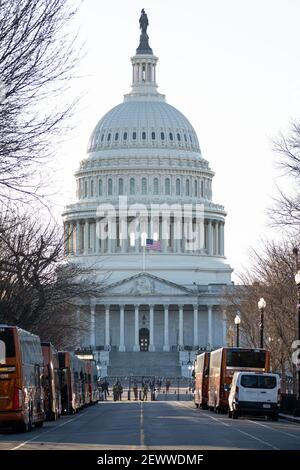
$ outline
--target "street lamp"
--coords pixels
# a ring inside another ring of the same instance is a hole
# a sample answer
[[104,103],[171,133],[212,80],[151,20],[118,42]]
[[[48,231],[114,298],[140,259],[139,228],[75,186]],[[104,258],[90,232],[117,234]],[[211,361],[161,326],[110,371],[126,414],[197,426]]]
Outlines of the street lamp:
[[266,307],[266,301],[263,299],[265,298],[260,298],[260,300],[258,302],[258,308],[260,311],[260,348],[263,348],[264,346],[264,311]]
[[[297,302],[298,322],[298,340],[300,340],[300,272],[298,269],[297,272],[295,276],[295,281],[297,288]],[[294,411],[294,416],[300,417],[300,367],[298,363],[298,392],[297,407]],[[294,253],[296,257],[296,261],[298,261],[297,257],[298,257],[298,249],[294,247],[293,253]],[[297,269],[298,267],[298,262],[297,263]]]
[[188,359],[187,363],[189,374],[189,393],[191,390],[191,379],[192,363],[190,357],[190,352],[187,354],[189,355],[189,359]]
[[236,314],[234,321],[234,322],[236,326],[236,347],[239,347],[239,327],[241,320],[239,314]]

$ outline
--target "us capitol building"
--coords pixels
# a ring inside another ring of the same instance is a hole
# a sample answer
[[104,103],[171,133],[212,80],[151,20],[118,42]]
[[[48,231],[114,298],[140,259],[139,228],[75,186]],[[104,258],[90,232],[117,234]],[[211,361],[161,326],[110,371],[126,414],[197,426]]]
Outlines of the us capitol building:
[[[100,283],[109,272],[104,293],[98,298],[80,300],[76,306],[78,315],[89,315],[89,330],[82,333],[78,346],[92,349],[101,365],[101,375],[176,375],[188,376],[188,365],[197,349],[210,350],[226,344],[226,313],[220,308],[224,286],[231,284],[231,268],[226,262],[224,250],[224,229],[226,213],[223,206],[212,202],[212,182],[214,173],[202,155],[195,130],[184,115],[166,102],[165,96],[159,93],[156,73],[158,60],[149,45],[147,14],[142,10],[140,21],[140,44],[131,60],[132,68],[131,92],[125,95],[123,101],[105,114],[96,126],[89,141],[87,153],[75,175],[77,186],[76,202],[66,207],[63,216],[66,239],[67,260],[89,267]],[[191,246],[193,236],[198,242]],[[188,216],[182,209],[188,207]]]

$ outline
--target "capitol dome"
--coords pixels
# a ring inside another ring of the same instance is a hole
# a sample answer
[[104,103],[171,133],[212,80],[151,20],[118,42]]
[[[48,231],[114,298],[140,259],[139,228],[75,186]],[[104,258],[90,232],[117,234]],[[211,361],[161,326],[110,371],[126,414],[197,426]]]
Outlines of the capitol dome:
[[[143,102],[141,99],[127,101],[118,105],[105,114],[103,118],[97,124],[91,136],[88,148],[88,153],[109,149],[136,147],[164,148],[179,149],[182,151],[189,151],[200,152],[198,139],[194,129],[186,117],[174,107],[166,103],[163,99],[159,100],[155,99],[151,100],[149,98]],[[152,98],[157,98],[154,94]]]
[[[226,213],[223,205],[214,203],[212,187],[214,175],[207,160],[202,157],[196,132],[187,118],[173,106],[167,104],[164,95],[158,92],[156,78],[157,59],[149,45],[147,32],[148,19],[143,9],[140,21],[141,33],[139,46],[131,59],[132,67],[131,91],[124,96],[124,101],[113,108],[102,117],[92,132],[87,151],[76,172],[76,201],[66,207],[63,214],[64,222],[66,255],[71,262],[81,264],[92,279],[100,284],[105,280],[105,287],[100,297],[91,299],[87,296],[76,303],[77,319],[90,313],[90,330],[83,331],[77,346],[91,348],[103,365],[101,372],[112,376],[144,374],[151,367],[151,375],[188,375],[187,362],[191,352],[203,348],[209,350],[226,344],[226,318],[222,308],[223,286],[231,284],[231,268],[226,262],[224,242]],[[146,355],[140,359],[140,368],[131,369],[129,354],[149,351],[158,355],[147,367]],[[153,368],[154,363],[163,365],[161,369]],[[121,369],[119,353],[124,355]]]

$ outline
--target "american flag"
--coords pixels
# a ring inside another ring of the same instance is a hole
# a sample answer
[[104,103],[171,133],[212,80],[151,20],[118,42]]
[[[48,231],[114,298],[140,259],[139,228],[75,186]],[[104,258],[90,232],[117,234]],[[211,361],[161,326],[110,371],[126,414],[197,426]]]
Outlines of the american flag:
[[161,243],[162,242],[151,239],[146,239],[146,249],[157,251],[160,251],[161,249]]

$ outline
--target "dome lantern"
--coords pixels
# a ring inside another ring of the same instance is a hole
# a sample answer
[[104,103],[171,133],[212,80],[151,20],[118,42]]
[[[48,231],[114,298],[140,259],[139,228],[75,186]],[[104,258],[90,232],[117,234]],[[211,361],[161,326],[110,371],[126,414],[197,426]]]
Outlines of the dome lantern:
[[140,22],[141,33],[139,46],[136,50],[136,55],[131,58],[132,66],[132,89],[131,93],[125,96],[125,101],[143,98],[144,99],[148,97],[152,100],[157,100],[162,101],[165,99],[164,95],[159,94],[157,90],[156,75],[156,66],[158,61],[158,57],[154,56],[152,50],[149,45],[149,37],[146,32],[149,23],[144,8],[141,13]]

